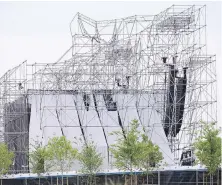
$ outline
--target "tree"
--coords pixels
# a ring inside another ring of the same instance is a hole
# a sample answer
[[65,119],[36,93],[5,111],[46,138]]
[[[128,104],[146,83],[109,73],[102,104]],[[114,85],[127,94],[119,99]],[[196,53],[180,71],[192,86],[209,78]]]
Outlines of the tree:
[[140,160],[140,165],[143,170],[148,171],[152,169],[157,166],[158,162],[159,164],[163,158],[162,154],[159,150],[159,146],[152,143],[152,142],[148,137],[147,135],[143,133],[141,136],[143,141],[139,142],[140,148],[140,152],[141,152],[139,156]]
[[147,174],[147,178],[148,176],[148,172],[154,165],[155,164],[159,163],[162,159],[162,154],[159,150],[158,146],[153,144],[145,133],[145,130],[143,134],[139,129],[138,130],[139,124],[137,120],[132,120],[129,129],[124,129],[124,131],[116,131],[111,133],[112,135],[116,135],[117,137],[116,143],[112,145],[111,146],[110,150],[113,155],[115,159],[115,163],[114,164],[118,169],[123,170],[129,170],[131,175],[131,185],[133,182],[132,178],[133,174],[133,170],[136,169],[143,169]]
[[198,162],[206,166],[207,170],[208,168],[209,175],[214,175],[221,163],[221,137],[219,137],[219,129],[215,128],[215,124],[213,123],[207,124],[209,123],[202,122],[204,126],[203,129],[203,131],[201,135],[196,141],[194,144],[195,150],[195,154],[197,158],[197,162]]
[[7,145],[3,143],[0,143],[0,175],[6,174],[8,171],[13,162],[14,154],[13,152],[9,151]]
[[[7,173],[9,169],[13,162],[14,154],[13,152],[9,151],[7,145],[3,143],[0,143],[0,176],[1,176]],[[2,183],[2,178],[1,180],[1,185]]]
[[39,144],[36,146],[34,146],[34,151],[30,152],[29,156],[30,164],[32,168],[32,172],[35,173],[37,173],[39,175],[41,173],[45,173],[47,171],[47,167],[45,165],[45,161],[46,161],[48,156],[47,152],[46,147],[42,146]]
[[120,131],[115,131],[111,133],[111,135],[115,135],[117,136],[116,143],[112,145],[111,146],[110,150],[112,154],[115,159],[114,165],[119,169],[124,170],[129,170],[130,172],[139,166],[139,157],[140,153],[139,148],[138,142],[139,144],[139,132],[137,128],[138,126],[138,121],[136,120],[132,120],[131,124],[130,122],[130,127],[128,131],[125,129],[124,128],[124,132]]
[[54,162],[54,166],[58,167],[57,170],[59,170],[62,172],[64,172],[66,170],[70,170],[71,166],[73,162],[76,157],[78,151],[76,150],[78,149],[73,148],[71,142],[68,140],[67,140],[65,136],[60,136],[62,137],[54,137],[50,139],[49,139],[48,143],[46,147],[47,159]]
[[55,163],[54,164],[55,169],[52,170],[58,170],[62,172],[62,185],[63,183],[63,172],[66,170],[70,170],[71,166],[72,166],[73,162],[77,155],[77,149],[73,148],[71,142],[68,140],[67,140],[65,136],[60,136],[62,137],[54,137],[49,140],[47,145],[46,148],[47,158],[47,162],[51,163]]
[[83,143],[82,147],[81,152],[78,153],[78,159],[80,163],[81,167],[82,174],[83,173],[84,173],[88,175],[88,183],[93,185],[95,177],[96,173],[100,170],[100,168],[103,162],[103,159],[100,153],[97,152],[97,148],[94,142],[92,141],[88,141],[85,143]]
[[147,185],[148,183],[148,176],[150,171],[159,166],[157,165],[162,161],[163,157],[162,154],[159,149],[159,146],[152,143],[152,142],[144,132],[141,136],[142,136],[142,140],[143,141],[139,142],[140,148],[140,152],[141,152],[139,156],[140,166],[144,173],[145,174],[147,175]]

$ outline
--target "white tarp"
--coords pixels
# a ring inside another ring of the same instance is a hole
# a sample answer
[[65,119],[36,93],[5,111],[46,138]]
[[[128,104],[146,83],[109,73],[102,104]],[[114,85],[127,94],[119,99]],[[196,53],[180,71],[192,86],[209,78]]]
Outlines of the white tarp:
[[[86,108],[82,94],[40,95],[33,95],[30,99],[31,107],[30,132],[29,136],[30,146],[34,145],[36,141],[41,141],[46,145],[50,137],[64,135],[73,142],[77,138],[84,138],[92,139],[97,144],[99,152],[101,152],[105,159],[103,168],[105,169],[109,168],[108,161],[108,154],[107,147],[114,143],[116,139],[115,136],[111,136],[110,133],[115,130],[121,130],[120,124],[126,127],[133,118],[139,120],[140,125],[145,127],[149,136],[154,143],[159,145],[164,157],[164,161],[168,164],[173,164],[173,155],[169,147],[161,122],[161,114],[158,113],[158,104],[155,99],[158,96],[153,96],[149,94],[140,94],[136,95],[119,93],[112,96],[114,102],[116,102],[117,107],[117,111],[108,111],[106,107],[103,95],[99,94],[89,94],[89,109]],[[96,101],[96,107],[94,106]]]

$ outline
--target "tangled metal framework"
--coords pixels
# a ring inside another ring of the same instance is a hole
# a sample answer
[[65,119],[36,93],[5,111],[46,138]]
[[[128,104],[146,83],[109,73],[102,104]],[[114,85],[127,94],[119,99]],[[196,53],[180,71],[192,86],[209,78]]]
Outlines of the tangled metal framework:
[[[26,61],[5,73],[0,79],[0,116],[1,140],[7,143],[10,149],[16,152],[17,161],[15,158],[14,171],[22,171],[21,166],[28,166],[28,160],[26,156],[29,150],[30,136],[29,137],[31,109],[30,100],[35,94],[43,97],[50,94],[55,96],[57,101],[61,101],[60,95],[69,94],[82,94],[86,111],[89,111],[89,107],[96,109],[96,105],[91,107],[90,102],[95,92],[103,96],[105,100],[105,107],[110,111],[117,111],[121,108],[127,110],[134,109],[140,111],[149,106],[159,115],[159,122],[152,125],[163,128],[166,139],[165,145],[169,146],[174,158],[174,164],[183,164],[181,153],[192,152],[192,143],[197,136],[196,131],[201,130],[200,120],[211,122],[216,122],[216,85],[215,56],[207,55],[206,40],[206,7],[194,5],[190,6],[180,6],[174,5],[154,16],[141,16],[137,15],[119,19],[96,21],[79,13],[74,17],[70,25],[72,40],[72,46],[56,63],[42,63],[28,64]],[[135,98],[134,104],[129,105],[125,102],[121,106],[115,98],[119,94],[125,96],[129,95]],[[152,98],[152,103],[144,104],[138,103],[138,97],[144,94]],[[52,105],[50,109],[57,110],[65,109],[69,106],[61,103]],[[148,128],[152,121],[148,119],[140,122]],[[82,106],[77,106],[72,109],[81,110]],[[72,53],[70,60],[63,59]],[[56,118],[60,114],[56,110]]]

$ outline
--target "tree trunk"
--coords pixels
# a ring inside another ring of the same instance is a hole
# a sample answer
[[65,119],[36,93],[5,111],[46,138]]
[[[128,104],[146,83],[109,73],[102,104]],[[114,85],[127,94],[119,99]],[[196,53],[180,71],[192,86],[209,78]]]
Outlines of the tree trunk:
[[132,165],[130,165],[130,185],[133,185],[133,181],[132,174],[133,176],[132,169]]
[[210,185],[212,185],[212,175],[210,173]]
[[62,185],[63,185],[63,174],[64,170],[63,163],[61,165],[62,179]]
[[88,185],[92,185],[93,183],[93,179],[91,175],[88,175],[87,185],[88,183]]
[[126,174],[125,177],[125,184],[123,185],[127,185],[128,183],[128,179]]
[[203,173],[203,185],[204,185],[204,171]]

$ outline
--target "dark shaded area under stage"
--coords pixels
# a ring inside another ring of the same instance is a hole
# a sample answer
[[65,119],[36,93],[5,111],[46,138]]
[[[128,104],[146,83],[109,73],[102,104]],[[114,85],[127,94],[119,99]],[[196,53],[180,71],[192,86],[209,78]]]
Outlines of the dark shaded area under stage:
[[4,105],[3,119],[4,123],[4,141],[7,145],[10,151],[13,151],[15,156],[11,170],[12,172],[21,171],[27,172],[30,170],[27,168],[23,168],[29,165],[28,154],[29,136],[29,126],[30,122],[31,106],[28,102],[28,97],[26,96],[22,96],[12,102],[8,103]]
[[[210,176],[208,176],[206,171],[200,170],[189,170],[185,171],[179,170],[173,171],[162,171],[150,173],[148,176],[148,184],[157,185],[194,185],[198,184],[199,185],[203,185],[210,182]],[[15,179],[2,179],[2,185],[62,185],[62,175],[57,176],[37,177],[22,177]],[[107,173],[109,174],[102,173],[98,173],[96,179],[96,185],[130,185],[129,173]],[[86,185],[87,176],[69,175],[63,175],[63,185]],[[138,173],[133,174],[137,176],[132,179],[137,180],[137,184],[138,185],[143,185],[147,184],[147,176],[144,174],[136,172]],[[221,185],[221,168],[213,177],[213,185]],[[133,184],[136,184],[134,181]],[[128,183],[124,182],[128,181]]]

